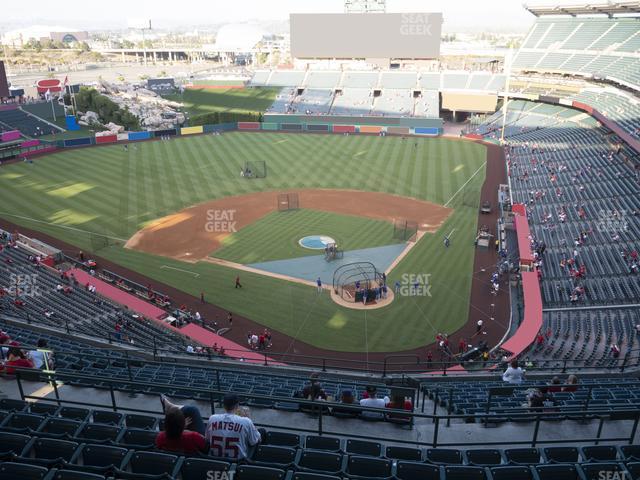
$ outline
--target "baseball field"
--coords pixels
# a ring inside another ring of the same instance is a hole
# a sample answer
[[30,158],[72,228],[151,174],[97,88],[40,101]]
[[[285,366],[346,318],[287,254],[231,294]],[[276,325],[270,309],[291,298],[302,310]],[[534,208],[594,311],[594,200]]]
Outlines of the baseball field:
[[[0,168],[0,216],[9,222],[44,233],[196,297],[203,291],[208,301],[280,333],[289,340],[278,345],[281,351],[297,351],[296,341],[332,351],[372,353],[406,351],[431,343],[436,332],[454,332],[467,322],[469,307],[481,186],[485,183],[486,146],[456,139],[231,132],[219,136],[207,135],[181,137],[166,141],[143,142],[124,150],[122,145],[71,150],[36,159],[33,164],[18,163]],[[374,311],[343,308],[312,286],[233,267],[313,255],[297,243],[301,236],[319,234],[333,236],[345,251],[387,246],[401,243],[393,234],[394,217],[418,221],[424,233],[388,275],[389,284],[412,282],[414,278],[429,278],[428,295],[398,295],[390,305]],[[269,168],[267,178],[242,178],[239,173],[247,161],[264,160]],[[300,209],[278,212],[275,198],[280,192],[300,192]],[[210,222],[236,222],[233,228],[215,231]],[[233,328],[231,337],[241,342],[248,332]],[[234,280],[239,271],[245,288],[234,289]],[[448,249],[442,245],[445,235],[452,240]]]

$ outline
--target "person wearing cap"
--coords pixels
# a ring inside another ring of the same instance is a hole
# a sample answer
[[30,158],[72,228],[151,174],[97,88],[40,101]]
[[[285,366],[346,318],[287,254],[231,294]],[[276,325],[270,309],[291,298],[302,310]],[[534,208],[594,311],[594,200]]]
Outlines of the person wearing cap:
[[205,432],[205,438],[210,446],[210,455],[217,457],[227,458],[239,460],[246,459],[249,455],[249,449],[261,442],[263,434],[256,428],[251,419],[245,416],[238,415],[236,412],[239,405],[239,400],[237,395],[233,394],[226,394],[223,399],[223,405],[225,412],[221,414],[213,414],[209,419]]

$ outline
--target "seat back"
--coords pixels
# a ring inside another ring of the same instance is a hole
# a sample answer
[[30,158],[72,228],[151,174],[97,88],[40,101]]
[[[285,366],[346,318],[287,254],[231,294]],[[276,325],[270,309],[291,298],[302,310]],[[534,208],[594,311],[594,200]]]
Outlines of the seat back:
[[310,449],[331,451],[335,452],[339,451],[341,447],[341,443],[339,438],[332,437],[318,436],[307,436],[305,440],[305,448]]
[[577,448],[573,447],[545,447],[543,450],[545,456],[548,462],[555,463],[574,463],[578,461],[579,456],[579,452]]
[[252,459],[255,462],[273,464],[273,466],[282,465],[289,465],[294,462],[296,455],[296,450],[292,448],[269,445],[259,445],[255,450]]
[[246,465],[239,465],[236,470],[236,475],[234,476],[234,480],[284,480],[286,473],[286,471],[280,469],[265,467]]
[[339,453],[322,451],[304,450],[301,455],[297,463],[298,467],[305,469],[323,472],[329,472],[336,473],[340,471],[342,467],[343,456]]
[[228,472],[230,468],[230,464],[226,462],[199,458],[186,458],[181,469],[181,476],[182,480],[201,480],[206,479],[211,476],[208,472]]
[[123,468],[123,463],[128,453],[128,449],[103,445],[85,445],[81,451],[81,453],[76,460],[76,462],[81,461],[83,465],[87,466],[104,467],[112,466],[116,468]]
[[347,469],[349,475],[364,477],[369,479],[378,478],[385,478],[390,476],[391,474],[392,461],[387,459],[361,456],[350,456],[348,462]]
[[585,461],[589,462],[596,461],[613,461],[617,459],[618,454],[618,450],[613,446],[607,446],[599,445],[597,446],[588,446],[582,447],[582,455]]
[[504,450],[505,458],[508,463],[517,464],[525,464],[527,465],[540,463],[541,459],[539,450],[536,448],[517,448],[513,449],[508,449]]
[[480,467],[472,466],[445,466],[443,471],[445,480],[485,480],[486,476],[484,468]]
[[449,465],[462,464],[462,455],[460,451],[455,449],[445,449],[437,448],[435,449],[427,449],[426,453],[426,457],[428,461],[436,464],[445,464]]
[[34,458],[41,459],[47,459],[51,460],[56,459],[62,459],[67,462],[69,462],[80,444],[70,441],[56,439],[42,438],[37,438],[33,443],[26,455],[32,454]]
[[132,428],[145,429],[151,430],[156,429],[159,420],[155,417],[145,415],[127,414],[125,417],[125,423],[128,428]]
[[512,480],[516,479],[521,480],[533,480],[533,475],[529,466],[504,466],[502,467],[494,467],[490,468],[491,473],[494,480]]
[[159,475],[166,474],[170,476],[174,476],[174,471],[178,464],[178,456],[163,453],[140,451],[142,452],[135,452],[131,458],[128,465],[133,473],[149,475]]
[[74,420],[56,417],[49,417],[39,429],[37,433],[43,433],[58,436],[66,435],[70,437],[74,437],[83,424],[81,421]]
[[15,455],[20,455],[28,443],[31,439],[30,436],[21,434],[6,432],[0,432],[0,457]]
[[283,446],[297,448],[300,446],[300,436],[296,434],[283,432],[273,431],[268,431],[266,437],[262,443],[265,445]]
[[359,440],[348,439],[346,443],[346,453],[354,455],[362,455],[378,457],[381,456],[382,450],[382,444],[375,442],[371,442]]
[[385,451],[385,457],[397,460],[413,461],[417,462],[422,461],[422,450],[413,448],[404,447],[388,446]]
[[556,464],[552,465],[536,465],[535,468],[537,475],[540,480],[582,480],[575,466],[571,464]]
[[396,467],[396,478],[399,480],[440,480],[440,468],[439,466],[422,463],[413,462],[399,461]]
[[4,462],[0,464],[0,480],[42,480],[47,476],[49,472],[47,468],[25,464]]
[[471,450],[467,450],[466,453],[468,463],[472,465],[484,465],[488,466],[495,465],[500,465],[502,462],[502,455],[500,451],[496,449],[473,449]]

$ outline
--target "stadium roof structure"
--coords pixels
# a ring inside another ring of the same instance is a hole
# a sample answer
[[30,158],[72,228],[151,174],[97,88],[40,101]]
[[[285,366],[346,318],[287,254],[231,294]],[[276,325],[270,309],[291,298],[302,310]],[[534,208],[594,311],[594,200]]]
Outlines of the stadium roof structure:
[[635,0],[631,1],[627,1],[595,3],[593,4],[588,3],[571,5],[542,5],[538,6],[525,4],[524,8],[537,17],[549,15],[568,15],[572,16],[601,14],[611,17],[615,15],[630,14],[640,14],[640,1]]

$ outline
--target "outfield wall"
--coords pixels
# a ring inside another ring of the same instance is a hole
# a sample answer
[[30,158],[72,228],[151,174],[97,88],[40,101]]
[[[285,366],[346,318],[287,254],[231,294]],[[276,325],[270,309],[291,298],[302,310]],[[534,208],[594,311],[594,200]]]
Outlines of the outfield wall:
[[[157,138],[203,134],[238,130],[243,131],[273,131],[348,134],[437,136],[441,134],[443,122],[441,119],[424,119],[393,117],[332,117],[328,116],[314,117],[295,115],[271,115],[266,122],[238,122],[151,131],[129,132],[105,135],[103,131],[95,136],[76,138],[43,143],[38,149],[43,152],[52,151],[58,148],[71,148],[149,140]],[[282,123],[276,120],[287,120]],[[371,122],[380,122],[376,125]]]
[[442,134],[444,121],[438,118],[393,117],[371,116],[336,116],[322,115],[314,116],[300,115],[266,114],[261,125],[261,130],[304,131],[309,132],[377,134],[412,135],[419,135],[436,136]]

